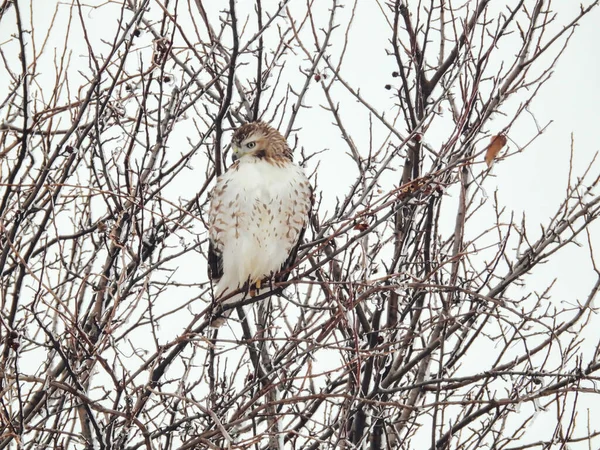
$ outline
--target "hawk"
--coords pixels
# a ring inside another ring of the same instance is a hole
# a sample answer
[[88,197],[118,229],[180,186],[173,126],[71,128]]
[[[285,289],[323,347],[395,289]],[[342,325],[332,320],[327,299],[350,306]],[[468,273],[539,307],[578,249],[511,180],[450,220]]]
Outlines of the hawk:
[[[261,281],[293,263],[305,229],[311,206],[311,187],[309,181],[301,168],[292,162],[292,152],[283,136],[275,129],[263,122],[252,122],[243,125],[234,132],[232,139],[233,163],[225,173],[219,177],[211,193],[209,212],[209,251],[208,255],[209,277],[216,282],[215,299],[231,296],[225,299],[225,303],[232,303],[243,298],[245,293],[229,296],[247,283],[260,289]],[[220,317],[213,320],[210,326],[219,327],[232,310],[228,310]]]

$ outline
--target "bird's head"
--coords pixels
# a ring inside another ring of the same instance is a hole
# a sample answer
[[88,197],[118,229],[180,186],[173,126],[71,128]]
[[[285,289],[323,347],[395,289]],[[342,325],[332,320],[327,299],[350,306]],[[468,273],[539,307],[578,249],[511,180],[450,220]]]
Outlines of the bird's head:
[[286,158],[291,159],[291,152],[284,137],[275,129],[263,122],[250,122],[239,127],[234,133],[232,139],[233,161],[249,156],[262,159],[277,159]]

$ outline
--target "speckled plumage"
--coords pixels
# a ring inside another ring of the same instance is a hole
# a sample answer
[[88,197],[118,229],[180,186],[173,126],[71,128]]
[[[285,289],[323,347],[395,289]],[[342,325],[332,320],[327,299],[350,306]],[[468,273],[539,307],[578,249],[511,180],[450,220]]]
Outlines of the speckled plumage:
[[[238,159],[218,180],[212,191],[209,212],[209,273],[216,282],[215,293],[216,298],[225,296],[241,287],[248,281],[255,283],[278,272],[287,261],[302,235],[308,217],[311,204],[311,186],[302,169],[292,162],[292,153],[283,137],[277,130],[262,122],[253,122],[242,126],[235,131],[232,140],[232,147]],[[226,300],[232,302],[241,298],[242,294]],[[219,326],[224,321],[216,319],[212,325]]]

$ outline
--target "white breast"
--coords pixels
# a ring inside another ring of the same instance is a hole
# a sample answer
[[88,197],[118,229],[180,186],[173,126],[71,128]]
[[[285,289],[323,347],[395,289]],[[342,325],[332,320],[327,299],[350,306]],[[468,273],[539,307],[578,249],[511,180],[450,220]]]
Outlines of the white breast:
[[299,234],[307,219],[310,206],[310,185],[302,170],[291,162],[280,167],[263,160],[252,158],[242,158],[236,168],[232,168],[219,179],[214,189],[210,210],[210,236],[222,253],[223,261],[223,276],[217,287],[217,295],[227,289],[235,289],[247,281],[255,282],[279,270],[286,260],[291,250],[299,238]]

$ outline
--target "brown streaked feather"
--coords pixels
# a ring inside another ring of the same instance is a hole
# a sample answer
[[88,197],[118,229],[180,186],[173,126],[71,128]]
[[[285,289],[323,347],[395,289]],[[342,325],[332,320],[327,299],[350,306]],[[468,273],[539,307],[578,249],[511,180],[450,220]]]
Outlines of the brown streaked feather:
[[311,223],[312,213],[312,209],[314,205],[314,194],[311,187],[310,192],[310,206],[308,212],[308,216],[306,221],[306,225],[302,227],[299,234],[298,239],[296,243],[291,250],[287,259],[278,272],[274,277],[277,282],[286,281],[289,277],[291,273],[290,269],[294,266],[297,256],[299,248],[303,240],[306,230],[307,226]]
[[307,227],[303,227],[300,232],[297,242],[291,250],[289,255],[287,259],[275,276],[274,278],[276,282],[287,281],[291,273],[291,269],[295,264],[299,247],[303,240],[304,235]]

